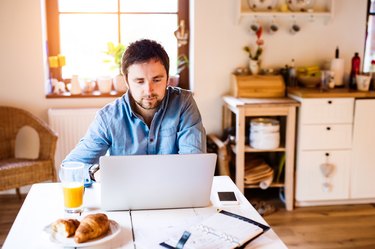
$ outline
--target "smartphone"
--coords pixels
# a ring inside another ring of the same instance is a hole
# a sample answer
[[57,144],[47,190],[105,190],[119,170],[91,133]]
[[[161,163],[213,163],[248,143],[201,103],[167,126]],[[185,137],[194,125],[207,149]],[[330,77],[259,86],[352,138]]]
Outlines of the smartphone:
[[231,191],[227,191],[229,192],[218,192],[218,196],[221,203],[221,204],[226,205],[238,205],[239,203],[239,202],[236,197],[235,193]]

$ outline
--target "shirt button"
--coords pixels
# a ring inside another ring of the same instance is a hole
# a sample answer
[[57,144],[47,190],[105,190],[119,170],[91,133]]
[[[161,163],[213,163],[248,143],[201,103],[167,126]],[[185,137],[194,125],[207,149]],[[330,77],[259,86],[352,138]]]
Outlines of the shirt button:
[[155,140],[152,138],[150,138],[150,142],[153,142]]

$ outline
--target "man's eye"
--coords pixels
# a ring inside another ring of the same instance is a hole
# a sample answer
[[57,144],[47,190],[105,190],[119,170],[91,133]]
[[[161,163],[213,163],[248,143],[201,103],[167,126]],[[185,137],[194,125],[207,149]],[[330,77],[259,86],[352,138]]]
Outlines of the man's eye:
[[143,84],[145,82],[142,80],[136,80],[136,83],[139,84]]
[[157,82],[161,82],[162,79],[160,78],[155,78],[153,81],[157,83]]

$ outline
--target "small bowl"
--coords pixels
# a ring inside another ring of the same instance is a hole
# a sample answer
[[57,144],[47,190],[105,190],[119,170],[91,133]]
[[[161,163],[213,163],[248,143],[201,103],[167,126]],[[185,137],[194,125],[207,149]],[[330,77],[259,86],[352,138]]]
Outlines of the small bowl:
[[319,76],[298,76],[297,79],[301,86],[303,86],[307,88],[313,88],[318,87],[321,82],[321,77]]

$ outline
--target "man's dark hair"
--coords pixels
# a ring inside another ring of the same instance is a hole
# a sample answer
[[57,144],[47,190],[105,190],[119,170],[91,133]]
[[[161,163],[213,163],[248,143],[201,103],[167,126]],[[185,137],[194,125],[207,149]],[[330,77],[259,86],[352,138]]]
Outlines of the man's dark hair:
[[149,61],[150,59],[154,59],[161,62],[165,68],[167,75],[167,81],[169,77],[169,57],[164,48],[160,44],[155,41],[147,39],[143,39],[132,43],[128,46],[125,52],[122,57],[121,66],[122,72],[127,80],[128,74],[128,68],[132,65],[138,63],[143,63]]

